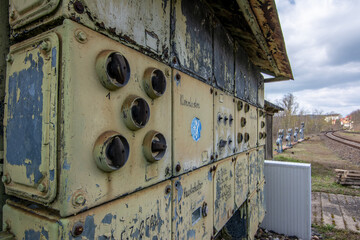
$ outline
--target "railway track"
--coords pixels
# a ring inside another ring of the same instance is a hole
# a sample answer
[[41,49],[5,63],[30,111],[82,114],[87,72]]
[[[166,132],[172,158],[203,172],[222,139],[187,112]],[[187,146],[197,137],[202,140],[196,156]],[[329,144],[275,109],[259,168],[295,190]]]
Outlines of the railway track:
[[333,140],[354,148],[360,149],[360,141],[351,140],[340,136],[335,135],[334,132],[327,132],[326,131],[325,136]]

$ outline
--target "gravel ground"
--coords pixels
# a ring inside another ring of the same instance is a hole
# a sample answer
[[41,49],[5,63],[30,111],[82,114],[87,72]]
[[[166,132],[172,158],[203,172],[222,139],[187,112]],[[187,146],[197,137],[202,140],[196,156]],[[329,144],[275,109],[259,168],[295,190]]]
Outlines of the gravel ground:
[[[276,233],[272,231],[269,231],[265,229],[259,228],[256,235],[255,234],[255,239],[260,240],[300,240],[300,239],[294,236],[288,236],[281,234]],[[312,229],[312,240],[319,240],[323,239],[321,235],[313,228]]]
[[341,159],[350,161],[352,163],[356,165],[360,166],[360,150],[343,144],[332,140],[323,135],[320,136],[320,137],[324,142],[326,146],[338,155]]

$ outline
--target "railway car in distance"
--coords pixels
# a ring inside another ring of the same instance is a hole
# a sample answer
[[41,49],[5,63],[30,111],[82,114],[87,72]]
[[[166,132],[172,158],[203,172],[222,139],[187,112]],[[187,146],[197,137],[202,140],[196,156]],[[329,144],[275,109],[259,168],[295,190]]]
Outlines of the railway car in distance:
[[[287,80],[293,78],[274,1],[234,0],[219,1],[211,0],[192,1],[188,0],[111,0],[107,1],[71,0],[27,1],[9,0],[0,6],[1,16],[8,15],[9,37],[5,25],[1,29],[1,55],[7,55],[6,61],[0,62],[2,80],[6,78],[4,90],[4,129],[2,180],[6,192],[0,196],[3,203],[3,238],[28,239],[214,239],[232,216],[240,219],[241,239],[252,239],[265,214],[264,188],[265,180],[263,175],[266,134],[264,100],[264,85],[268,82]],[[264,80],[262,72],[274,77]]]

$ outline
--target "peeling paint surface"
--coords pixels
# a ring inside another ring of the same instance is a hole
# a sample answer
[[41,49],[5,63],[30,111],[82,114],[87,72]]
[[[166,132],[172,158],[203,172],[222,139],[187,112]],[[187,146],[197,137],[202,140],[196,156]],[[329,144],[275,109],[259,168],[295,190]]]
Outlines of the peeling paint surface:
[[234,154],[235,150],[235,126],[237,120],[235,114],[235,101],[233,96],[229,95],[224,92],[219,90],[215,90],[214,105],[214,136],[215,152],[217,155],[217,160],[223,159]]
[[[5,156],[4,169],[6,173],[11,177],[11,183],[6,185],[7,194],[14,195],[33,200],[43,202],[48,202],[52,201],[56,194],[56,134],[57,90],[58,79],[56,74],[58,65],[58,38],[55,34],[50,34],[45,36],[43,35],[16,45],[11,46],[10,53],[14,60],[8,64],[8,72],[6,82],[6,91],[4,121],[5,131],[4,140],[4,152]],[[39,44],[45,41],[54,47],[47,52],[40,50]],[[47,188],[43,192],[39,191],[37,188],[40,183]]]
[[[53,215],[44,209],[31,209],[21,203],[9,202],[10,205],[5,206],[6,221],[11,221],[12,225],[12,233],[19,239],[31,240],[34,239],[60,239],[82,239],[86,240],[101,239],[160,239],[171,239],[171,200],[170,193],[165,193],[165,188],[172,185],[170,181],[166,181],[152,187],[122,198],[73,216],[65,218],[61,218]],[[74,236],[73,231],[74,225],[83,227],[83,232],[78,236]]]
[[204,7],[203,1],[181,0],[174,0],[172,14],[173,14],[172,23],[173,32],[172,39],[172,44],[174,55],[180,63],[173,66],[194,74],[201,78],[202,80],[211,84],[213,51],[212,46],[213,42],[212,38],[213,28],[211,24],[212,15],[208,8]]
[[232,37],[228,34],[223,26],[220,22],[217,22],[215,26],[214,33],[214,75],[217,87],[218,87],[224,91],[228,92],[232,94],[234,93],[235,84],[234,79],[234,43]]
[[257,153],[256,149],[254,149],[250,151],[248,156],[249,158],[249,193],[255,192],[257,184],[258,180],[258,170],[257,157]]
[[240,207],[246,200],[248,195],[249,189],[249,165],[248,161],[249,159],[245,152],[236,156],[235,169],[235,203],[236,207]]
[[[8,164],[26,167],[26,174],[29,184],[37,183],[42,179],[43,174],[40,170],[40,166],[42,162],[41,152],[42,148],[42,138],[43,134],[42,130],[43,98],[42,87],[44,74],[43,69],[44,59],[38,52],[36,59],[31,52],[24,60],[25,66],[29,61],[30,67],[19,72],[15,72],[13,75],[9,76],[8,97],[8,109],[6,133],[7,141],[6,159]],[[20,152],[19,147],[22,149]]]
[[260,224],[263,220],[265,216],[266,210],[266,206],[265,197],[264,193],[265,193],[264,189],[265,185],[265,181],[261,182],[263,183],[259,183],[258,190],[258,199],[259,215],[258,219]]
[[257,171],[258,177],[258,183],[261,183],[264,179],[264,163],[265,153],[264,146],[258,148],[257,157],[258,173]]
[[[210,163],[213,152],[213,118],[208,116],[213,112],[208,110],[213,108],[213,96],[212,87],[198,80],[176,70],[173,70],[173,76],[180,75],[180,84],[178,85],[173,83],[173,111],[173,141],[174,146],[173,151],[174,156],[173,169],[174,175],[178,175],[200,167]],[[194,141],[191,126],[194,118],[197,118],[201,123],[201,136],[198,141]],[[176,167],[179,162],[181,167],[181,171],[176,171]]]
[[[172,209],[173,207],[172,224],[172,239],[176,240],[189,239],[197,240],[198,239],[210,239],[212,231],[213,225],[213,180],[209,178],[208,173],[212,174],[209,166],[207,166],[172,180],[173,190]],[[205,216],[203,213],[207,207],[207,213]]]
[[216,163],[216,169],[214,179],[214,228],[217,232],[220,231],[233,214],[234,206],[234,178],[232,173],[234,170],[234,164],[231,157]]

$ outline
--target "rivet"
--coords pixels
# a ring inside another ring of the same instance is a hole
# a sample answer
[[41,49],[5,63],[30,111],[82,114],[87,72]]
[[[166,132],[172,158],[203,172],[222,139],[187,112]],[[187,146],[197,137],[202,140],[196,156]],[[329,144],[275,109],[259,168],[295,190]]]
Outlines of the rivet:
[[82,205],[85,201],[85,197],[81,194],[80,194],[76,196],[75,199],[75,203],[79,205]]
[[177,81],[180,81],[181,77],[179,73],[177,73],[175,77]]
[[210,88],[210,94],[213,94],[213,88]]
[[170,75],[170,70],[168,69],[166,69],[165,72],[166,77],[169,77]]
[[75,237],[76,237],[82,234],[84,230],[83,224],[80,222],[78,222],[74,224],[72,231],[72,235]]
[[74,4],[74,8],[76,12],[80,14],[84,13],[84,7],[81,1],[75,1]]
[[51,43],[48,41],[42,41],[40,45],[40,49],[46,52],[50,51],[51,47]]
[[75,32],[75,36],[78,41],[79,42],[81,43],[85,43],[87,41],[87,37],[86,33],[80,30],[78,30]]
[[42,183],[40,183],[37,188],[38,190],[38,191],[42,192],[46,192],[47,190],[46,185],[45,185]]
[[169,185],[167,186],[166,186],[165,190],[165,194],[169,194],[171,191],[171,186]]
[[177,164],[175,169],[178,173],[181,169],[181,165],[179,164]]
[[3,175],[2,177],[2,181],[4,184],[8,184],[12,181],[11,180],[10,176],[6,175]]

